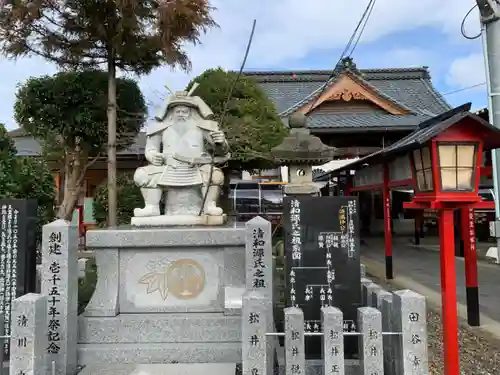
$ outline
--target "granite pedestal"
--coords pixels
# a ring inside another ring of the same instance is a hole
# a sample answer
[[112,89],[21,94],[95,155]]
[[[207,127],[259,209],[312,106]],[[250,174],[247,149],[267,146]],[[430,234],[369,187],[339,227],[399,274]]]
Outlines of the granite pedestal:
[[87,231],[87,247],[95,252],[98,276],[96,290],[84,314],[79,320],[79,337],[78,352],[79,364],[94,367],[124,364],[205,363],[241,363],[241,312],[242,296],[245,290],[245,228],[228,227],[180,227],[145,229],[116,229]]

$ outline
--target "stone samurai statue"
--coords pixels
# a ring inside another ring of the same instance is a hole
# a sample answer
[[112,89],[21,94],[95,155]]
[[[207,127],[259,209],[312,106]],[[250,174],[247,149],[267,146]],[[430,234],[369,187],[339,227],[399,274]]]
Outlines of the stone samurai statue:
[[[163,108],[147,127],[146,136],[145,157],[149,164],[136,170],[133,180],[141,189],[145,204],[144,208],[135,208],[131,225],[140,226],[187,225],[219,225],[224,223],[226,216],[217,204],[224,178],[222,171],[216,166],[226,162],[230,157],[228,143],[217,122],[208,119],[213,113],[200,97],[190,95],[195,87],[189,93],[179,92],[168,98]],[[163,195],[165,199],[165,214],[160,216],[160,203]]]

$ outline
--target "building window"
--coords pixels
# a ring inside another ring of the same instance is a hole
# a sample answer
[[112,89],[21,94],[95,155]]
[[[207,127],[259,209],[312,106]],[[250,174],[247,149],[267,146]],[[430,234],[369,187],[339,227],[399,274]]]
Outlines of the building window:
[[415,167],[416,179],[417,183],[417,187],[419,191],[424,192],[432,191],[433,189],[432,167],[430,150],[428,146],[422,149],[418,149],[413,151],[413,156]]

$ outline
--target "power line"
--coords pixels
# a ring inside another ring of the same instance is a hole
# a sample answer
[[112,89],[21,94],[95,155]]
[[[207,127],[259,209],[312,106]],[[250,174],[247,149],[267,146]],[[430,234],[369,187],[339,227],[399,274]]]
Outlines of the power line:
[[[323,93],[325,89],[330,81],[334,76],[338,65],[346,55],[349,57],[351,56],[360,38],[373,9],[373,8],[377,0],[370,0],[357,25],[349,40],[341,54],[339,59],[335,65],[329,77],[325,82],[321,90],[314,101],[312,102],[309,110],[311,110],[317,102]],[[351,48],[353,42],[357,35],[358,37],[356,42],[349,55],[346,54]],[[362,27],[361,33],[358,36],[358,30]]]
[[[363,34],[369,20],[372,12],[376,3],[376,0],[375,0],[368,5],[370,8],[367,14],[366,15],[364,23],[353,46],[350,52],[349,51],[348,57],[351,57],[355,50]],[[371,8],[370,6],[371,3]]]
[[457,93],[471,89],[482,86],[486,84],[486,82],[481,82],[483,83],[480,83],[469,86],[459,89],[442,94],[440,95],[444,96],[453,94]]
[[461,33],[463,37],[470,40],[474,40],[480,37],[482,33],[480,32],[476,35],[472,37],[467,35],[465,31],[465,23],[468,17],[477,6],[478,8],[478,5],[476,4],[467,12],[463,19],[461,23]]

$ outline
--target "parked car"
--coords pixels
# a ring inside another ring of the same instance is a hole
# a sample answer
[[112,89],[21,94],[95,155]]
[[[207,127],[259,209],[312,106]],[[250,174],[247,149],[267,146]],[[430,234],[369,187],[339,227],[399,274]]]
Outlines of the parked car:
[[234,212],[238,221],[246,221],[258,215],[262,216],[273,223],[279,222],[283,211],[283,187],[284,183],[280,182],[261,182],[240,180],[242,181],[234,181],[230,183],[230,189],[229,198],[232,204]]

